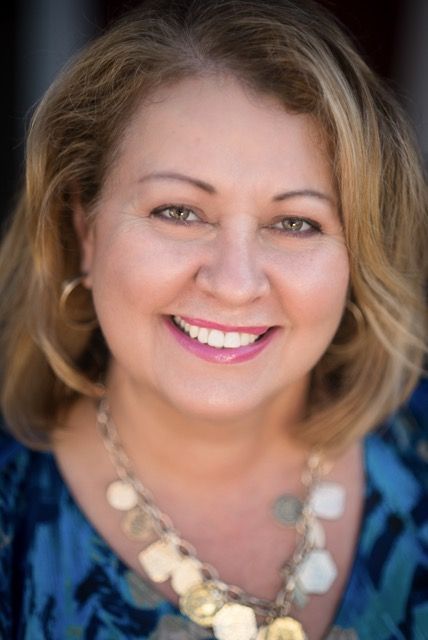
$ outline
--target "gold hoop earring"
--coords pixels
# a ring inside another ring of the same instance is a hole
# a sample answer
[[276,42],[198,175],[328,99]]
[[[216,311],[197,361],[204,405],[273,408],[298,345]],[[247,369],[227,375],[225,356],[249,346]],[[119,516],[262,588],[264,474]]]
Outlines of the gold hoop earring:
[[67,326],[75,330],[87,331],[95,328],[98,324],[98,318],[96,317],[90,319],[74,320],[70,318],[67,312],[67,304],[70,297],[73,293],[81,285],[83,289],[83,281],[86,274],[82,274],[72,279],[63,281],[61,288],[61,294],[59,300],[59,315]]

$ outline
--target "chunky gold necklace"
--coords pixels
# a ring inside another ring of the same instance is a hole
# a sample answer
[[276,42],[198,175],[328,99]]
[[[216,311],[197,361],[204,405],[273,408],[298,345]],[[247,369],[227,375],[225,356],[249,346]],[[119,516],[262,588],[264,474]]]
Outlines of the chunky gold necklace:
[[273,602],[249,595],[239,587],[224,583],[212,566],[199,560],[193,546],[182,538],[169,519],[157,506],[151,493],[134,474],[129,459],[124,450],[105,398],[100,401],[97,413],[97,423],[105,446],[113,463],[118,479],[109,484],[106,494],[109,505],[123,514],[122,529],[129,538],[141,542],[144,546],[137,559],[150,579],[157,583],[169,581],[179,598],[179,606],[182,613],[201,626],[211,628],[217,640],[305,640],[307,637],[300,622],[290,615],[292,605],[305,606],[311,594],[327,593],[336,577],[337,570],[331,555],[325,548],[325,533],[318,518],[337,519],[344,512],[345,489],[336,483],[321,481],[327,467],[320,453],[311,453],[302,474],[302,483],[306,489],[304,500],[290,494],[281,495],[273,504],[272,511],[276,520],[286,527],[294,527],[298,537],[294,552],[281,568],[282,586]]

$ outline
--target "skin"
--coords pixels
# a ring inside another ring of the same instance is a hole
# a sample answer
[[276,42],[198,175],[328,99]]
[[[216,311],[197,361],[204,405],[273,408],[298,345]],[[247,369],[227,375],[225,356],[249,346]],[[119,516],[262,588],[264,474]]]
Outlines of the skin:
[[[99,320],[112,355],[106,384],[112,413],[137,474],[152,489],[158,503],[206,561],[212,562],[225,580],[241,586],[257,596],[273,598],[279,587],[279,567],[294,549],[294,535],[273,523],[268,507],[281,492],[301,492],[300,473],[308,452],[294,442],[288,432],[304,414],[311,370],[328,347],[342,318],[349,282],[349,266],[329,159],[318,126],[309,116],[289,114],[275,99],[252,94],[231,76],[191,78],[160,91],[136,111],[121,142],[116,161],[107,176],[92,225],[77,201],[75,205],[75,223],[82,250],[81,264],[86,286],[91,288]],[[124,561],[139,572],[135,545],[126,540],[104,497],[106,484],[114,479],[114,471],[94,427],[95,407],[83,399],[72,409],[55,449],[62,472],[83,511]],[[228,325],[264,325],[278,327],[272,343],[254,359],[231,366],[206,362],[183,348],[166,329],[165,317],[181,314]],[[360,514],[362,477],[359,447],[354,447],[339,458],[330,476],[348,487],[348,500],[344,518],[328,526],[339,571],[338,580],[327,596],[313,598],[302,616],[312,640],[318,638],[333,614],[351,562]],[[172,206],[186,208],[187,223],[170,220],[178,213]],[[175,599],[167,584],[158,587],[168,598]]]
[[[113,356],[110,372],[110,391],[125,389],[135,402],[142,392],[154,395],[165,407],[192,420],[222,423],[250,418],[262,407],[266,411],[276,403],[285,411],[304,399],[309,373],[331,341],[342,316],[349,279],[348,262],[329,163],[315,124],[306,116],[288,114],[274,99],[252,97],[232,78],[189,79],[170,90],[164,90],[136,114],[121,145],[119,157],[105,184],[94,227],[79,226],[83,244],[82,269],[89,274],[85,283],[92,288],[98,316]],[[227,367],[201,361],[180,347],[165,328],[164,318],[175,313],[233,325],[263,325],[280,327],[271,347],[251,362]],[[186,225],[170,222],[171,212],[153,213],[157,208],[183,204],[192,211]],[[175,172],[210,184],[214,194],[183,180],[150,177],[154,172]],[[304,222],[300,234],[284,231],[280,220],[292,216],[311,220],[314,226]],[[323,195],[287,197],[275,202],[277,195],[309,190]]]

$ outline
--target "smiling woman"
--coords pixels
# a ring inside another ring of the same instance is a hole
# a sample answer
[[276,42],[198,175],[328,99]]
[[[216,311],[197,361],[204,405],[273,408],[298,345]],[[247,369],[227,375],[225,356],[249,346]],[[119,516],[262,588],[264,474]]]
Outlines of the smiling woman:
[[[91,287],[97,315],[109,348],[115,357],[109,371],[112,386],[114,375],[156,389],[165,402],[188,415],[226,420],[256,411],[267,397],[274,404],[289,404],[288,397],[299,398],[307,384],[307,377],[332,340],[342,316],[348,289],[349,272],[347,252],[337,209],[335,191],[327,154],[318,139],[316,127],[308,116],[287,114],[278,100],[252,95],[233,77],[225,74],[187,79],[151,95],[151,103],[136,108],[117,153],[115,164],[107,175],[96,208],[96,222],[87,224],[83,206],[74,209],[83,249],[81,266],[86,286]],[[264,336],[252,345],[224,351],[224,332],[231,341],[239,326],[247,335],[252,327],[264,326]],[[185,333],[172,320],[172,316],[200,318],[197,338]],[[220,375],[194,358],[195,354],[207,362],[232,364],[252,361],[252,367],[230,369]],[[148,177],[139,179],[142,168]],[[213,375],[215,379],[215,405],[213,395]],[[205,157],[202,169],[199,158]]]
[[426,351],[427,207],[419,160],[400,109],[329,16],[308,0],[161,0],[142,3],[72,61],[47,94],[35,114],[28,140],[26,186],[0,254],[1,400],[5,423],[0,442],[0,636],[10,638],[118,638],[250,640],[417,639],[428,629],[427,497],[426,493],[427,389],[420,381]]

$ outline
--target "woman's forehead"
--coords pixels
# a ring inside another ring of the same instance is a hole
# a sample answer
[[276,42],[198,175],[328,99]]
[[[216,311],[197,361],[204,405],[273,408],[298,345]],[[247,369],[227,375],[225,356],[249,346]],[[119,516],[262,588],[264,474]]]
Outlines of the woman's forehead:
[[117,157],[116,170],[125,172],[135,180],[148,173],[163,172],[190,174],[208,182],[222,182],[225,177],[244,185],[246,181],[257,182],[261,177],[265,183],[286,184],[287,176],[303,183],[307,180],[317,183],[334,195],[330,160],[320,126],[311,115],[291,114],[276,98],[251,92],[233,77],[216,77],[190,78],[160,90],[148,100],[141,101],[134,113],[122,139]]

